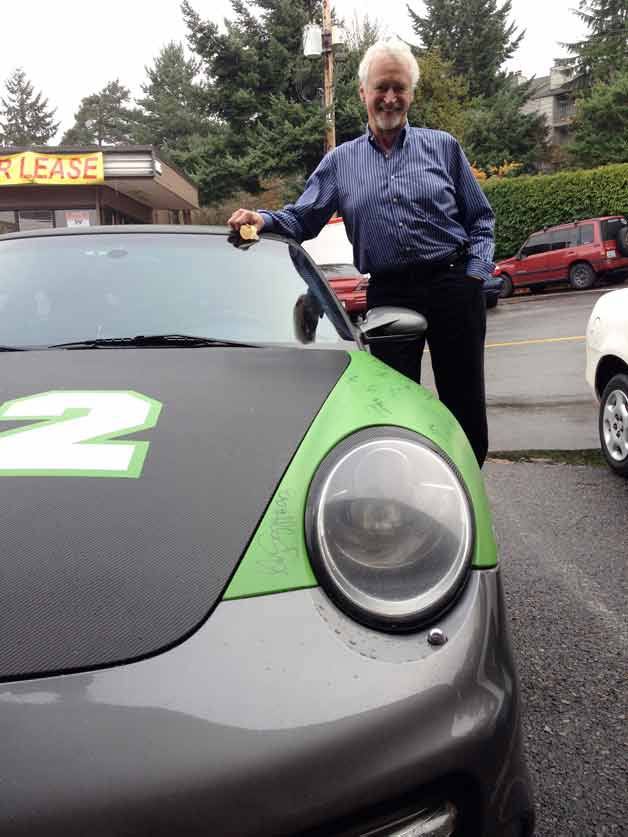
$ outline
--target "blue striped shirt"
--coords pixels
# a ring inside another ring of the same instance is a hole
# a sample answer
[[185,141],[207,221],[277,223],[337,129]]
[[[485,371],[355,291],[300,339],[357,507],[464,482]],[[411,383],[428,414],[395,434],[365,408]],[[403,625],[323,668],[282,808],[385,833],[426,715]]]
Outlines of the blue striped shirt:
[[342,144],[328,153],[308,180],[304,192],[296,202],[274,212],[260,210],[265,222],[264,230],[284,234],[300,242],[316,237],[336,211],[343,218],[347,234],[353,246],[354,263],[361,272],[373,274],[446,259],[460,245],[468,244],[467,274],[480,278],[488,277],[492,271],[494,214],[457,140],[448,133],[406,125],[393,148],[385,152],[376,142],[369,129],[359,138]]

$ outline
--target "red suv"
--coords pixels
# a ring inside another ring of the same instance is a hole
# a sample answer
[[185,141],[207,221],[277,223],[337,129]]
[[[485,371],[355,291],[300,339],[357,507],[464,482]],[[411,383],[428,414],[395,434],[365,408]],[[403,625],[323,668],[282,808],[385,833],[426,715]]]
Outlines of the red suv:
[[528,287],[533,293],[542,290],[548,283],[568,281],[574,289],[586,289],[592,287],[598,276],[621,281],[628,273],[628,219],[619,216],[588,219],[550,227],[532,234],[522,246],[516,256],[497,263],[493,275],[503,277],[501,297],[511,296],[515,288]]

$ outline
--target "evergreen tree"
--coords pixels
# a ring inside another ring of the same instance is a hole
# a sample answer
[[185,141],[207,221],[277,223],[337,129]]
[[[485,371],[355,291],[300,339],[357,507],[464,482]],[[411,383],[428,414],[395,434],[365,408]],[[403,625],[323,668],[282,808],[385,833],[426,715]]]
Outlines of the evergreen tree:
[[495,0],[424,0],[425,14],[420,15],[407,6],[414,31],[421,39],[424,49],[438,49],[443,59],[452,65],[454,74],[461,77],[468,83],[471,96],[490,96],[497,92],[505,76],[500,71],[503,64],[513,55],[525,33],[516,34],[516,24],[508,22],[511,11],[511,0],[506,0],[500,8]]
[[486,173],[498,168],[506,162],[514,162],[522,164],[517,173],[534,172],[536,163],[545,156],[548,130],[545,115],[523,113],[521,108],[530,96],[530,82],[519,84],[514,77],[510,76],[505,79],[501,90],[491,98],[479,97],[472,102],[466,116],[464,143],[465,151],[470,161]]
[[[208,166],[213,166],[214,172],[199,183],[203,199],[215,203],[241,189],[259,191],[261,178],[269,173],[310,171],[322,157],[324,126],[318,91],[322,86],[322,62],[305,59],[302,53],[303,30],[306,24],[321,18],[319,0],[231,0],[235,19],[225,21],[226,32],[220,32],[215,23],[201,19],[188,0],[183,0],[182,11],[188,30],[188,43],[201,61],[206,80],[207,108],[216,120],[213,135],[227,150],[228,159],[215,158],[212,163],[204,152],[196,164],[189,156],[186,163],[200,172],[209,172]],[[202,147],[200,140],[193,145],[198,156]],[[302,126],[315,132],[306,135]]]
[[0,98],[0,140],[4,145],[21,146],[42,145],[47,143],[56,133],[59,123],[54,121],[55,109],[48,109],[48,99],[43,98],[41,91],[35,95],[33,87],[22,69],[17,68],[6,82],[6,97]]
[[131,142],[138,117],[137,112],[128,106],[130,99],[130,92],[117,79],[106,84],[102,90],[83,98],[76,114],[74,126],[65,133],[62,141],[64,145],[112,145],[127,144]]
[[621,74],[616,75],[610,83],[599,83],[593,86],[589,96],[578,101],[576,117],[573,124],[574,137],[567,149],[572,162],[582,167],[590,167],[613,163],[621,163],[628,162],[628,69]]
[[201,62],[187,59],[181,44],[170,41],[161,51],[152,67],[146,67],[148,81],[141,87],[145,96],[135,102],[142,109],[137,115],[137,122],[133,130],[133,139],[140,144],[153,144],[166,151],[172,152],[184,147],[190,136],[204,134],[208,121],[205,91],[196,80]]
[[628,70],[628,0],[579,0],[579,8],[574,12],[586,25],[589,31],[588,37],[584,40],[564,45],[572,55],[565,59],[558,59],[557,63],[578,80],[578,85],[588,91],[595,82],[610,82],[615,75],[619,75]]

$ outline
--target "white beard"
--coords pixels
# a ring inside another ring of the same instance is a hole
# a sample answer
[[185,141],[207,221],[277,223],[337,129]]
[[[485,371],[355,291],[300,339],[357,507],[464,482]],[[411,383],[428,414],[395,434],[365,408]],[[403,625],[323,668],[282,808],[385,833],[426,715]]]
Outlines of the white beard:
[[375,116],[375,121],[380,131],[388,131],[395,130],[401,126],[405,115],[401,112],[397,111],[378,111]]

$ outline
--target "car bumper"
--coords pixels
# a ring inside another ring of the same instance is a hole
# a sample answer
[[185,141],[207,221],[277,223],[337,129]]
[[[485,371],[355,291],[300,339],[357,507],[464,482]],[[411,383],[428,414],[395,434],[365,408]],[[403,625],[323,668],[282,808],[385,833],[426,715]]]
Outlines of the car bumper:
[[0,813],[0,834],[99,835],[269,835],[324,834],[328,837],[363,834],[373,825],[425,807],[432,811],[449,802],[458,810],[458,833],[470,837],[501,837],[533,833],[530,784],[520,745],[520,709],[498,571],[474,571],[456,605],[436,624],[449,639],[443,646],[431,646],[424,631],[403,637],[389,636],[363,628],[342,614],[318,588],[222,603],[193,636],[169,651],[136,663],[88,673],[0,685],[0,730],[5,768]]

